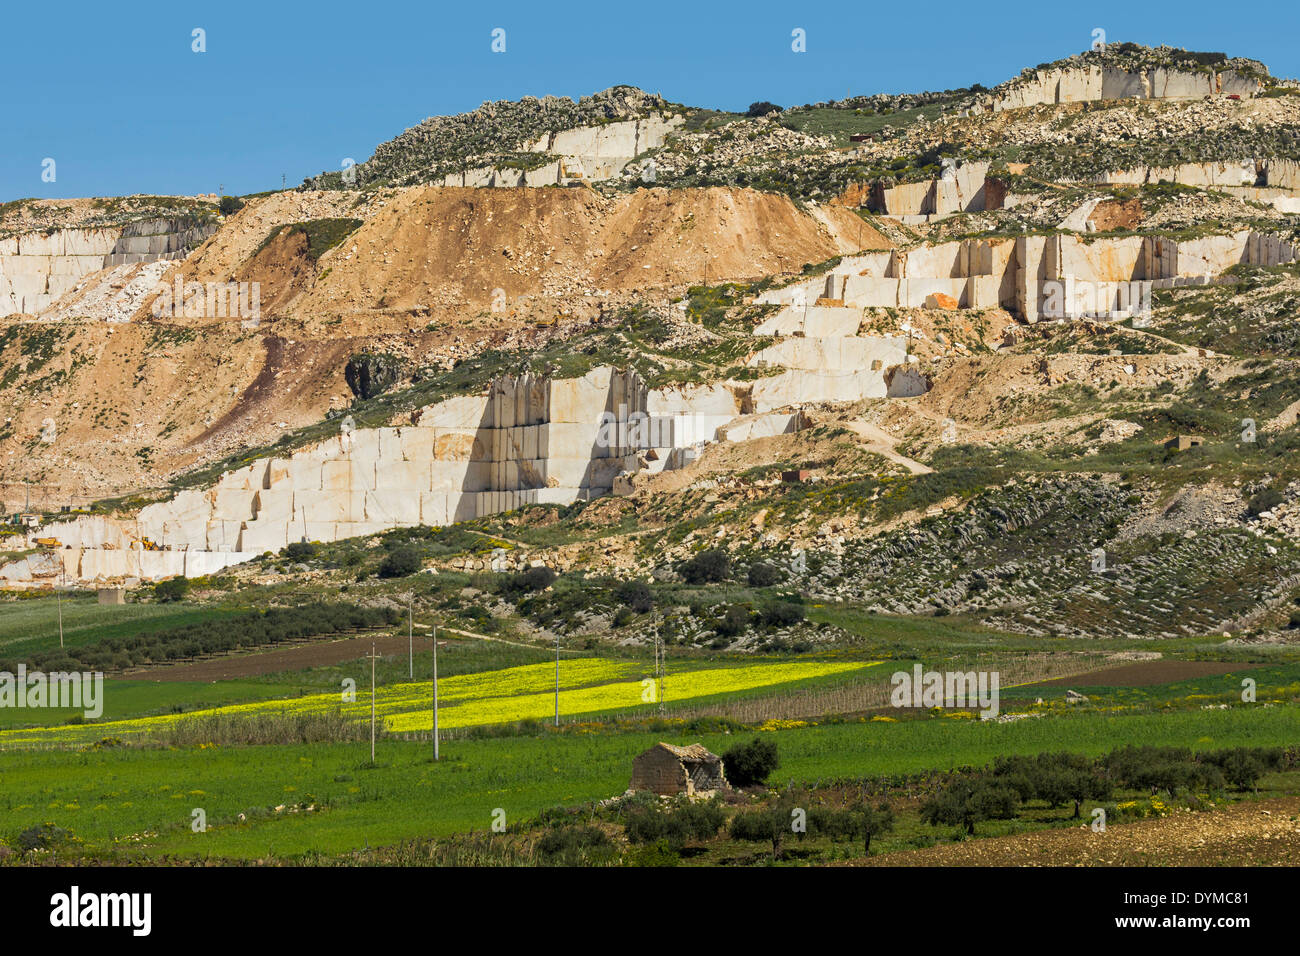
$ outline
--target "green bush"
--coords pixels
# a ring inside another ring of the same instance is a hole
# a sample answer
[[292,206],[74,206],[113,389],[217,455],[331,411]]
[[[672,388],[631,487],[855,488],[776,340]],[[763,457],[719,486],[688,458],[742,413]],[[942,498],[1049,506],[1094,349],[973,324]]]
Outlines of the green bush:
[[722,619],[717,622],[714,627],[715,633],[722,637],[733,638],[743,634],[750,622],[750,611],[742,605],[729,605],[724,613]]
[[778,567],[768,562],[759,561],[751,564],[747,574],[747,581],[750,587],[768,587],[781,583],[784,576]]
[[636,844],[660,843],[678,853],[689,841],[708,839],[716,835],[725,821],[725,814],[715,801],[703,803],[687,803],[670,810],[653,807],[639,808],[628,813],[625,818],[625,829],[629,842]]
[[378,576],[382,578],[394,578],[408,576],[420,570],[422,566],[422,556],[420,550],[412,545],[398,546],[386,556],[381,563],[378,570]]
[[543,590],[553,584],[557,577],[556,573],[549,567],[542,565],[529,568],[521,572],[504,577],[498,585],[498,591],[504,596],[511,598]]
[[801,605],[783,601],[777,601],[766,606],[762,612],[762,619],[764,624],[770,627],[792,626],[804,620],[805,612]]
[[711,549],[699,553],[679,566],[679,571],[686,582],[692,584],[716,583],[728,580],[731,575],[730,558],[726,551],[719,549]]
[[596,863],[608,862],[615,854],[615,849],[608,835],[603,830],[592,826],[581,825],[560,827],[549,830],[538,842],[536,851],[548,862],[559,865],[589,865]]
[[182,576],[178,576],[156,583],[153,588],[154,598],[161,603],[172,603],[181,601],[188,593],[191,585],[190,580]]
[[284,548],[283,552],[286,557],[295,560],[303,560],[313,557],[317,552],[316,546],[309,542],[300,541],[290,543]]
[[648,584],[643,581],[627,581],[621,583],[614,591],[615,598],[626,607],[638,614],[649,613],[655,606],[654,594]]
[[1249,500],[1247,510],[1252,517],[1274,509],[1285,500],[1281,492],[1273,488],[1267,488],[1254,496]]
[[725,772],[728,782],[734,787],[743,787],[766,784],[767,777],[780,766],[776,741],[756,738],[750,742],[737,744],[728,750],[722,757]]

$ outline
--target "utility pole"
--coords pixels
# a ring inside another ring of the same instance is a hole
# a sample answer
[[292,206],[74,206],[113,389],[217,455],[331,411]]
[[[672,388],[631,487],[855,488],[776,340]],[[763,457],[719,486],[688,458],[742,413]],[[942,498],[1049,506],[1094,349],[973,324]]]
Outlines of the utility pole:
[[437,648],[438,644],[437,635],[437,628],[435,623],[433,630],[433,729],[434,755],[435,761],[439,761],[438,698]]
[[[61,609],[61,595],[62,587],[57,590],[58,612],[58,620],[60,644],[60,648],[64,649],[64,639]],[[62,557],[60,554],[61,572],[61,585],[66,588],[66,568],[62,563]]]
[[413,591],[408,596],[408,644],[409,676],[412,681],[414,680],[413,649]]
[[555,726],[559,728],[560,707],[559,703],[560,685],[560,651],[559,634],[557,629],[556,638],[556,669],[555,692]]
[[659,712],[662,717],[667,714],[664,698],[664,679],[666,671],[666,646],[662,641],[662,637],[657,635],[656,646],[656,666],[658,682],[658,695]]
[[372,650],[369,656],[371,661],[372,667],[371,708],[371,761],[372,767],[375,763],[376,729],[375,670],[377,657],[375,644],[372,640]]

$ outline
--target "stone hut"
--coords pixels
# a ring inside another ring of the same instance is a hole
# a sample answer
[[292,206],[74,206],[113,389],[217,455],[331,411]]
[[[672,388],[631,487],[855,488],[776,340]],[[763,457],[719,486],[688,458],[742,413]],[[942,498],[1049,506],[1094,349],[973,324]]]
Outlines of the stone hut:
[[662,795],[686,794],[690,796],[707,794],[728,788],[721,759],[699,744],[677,746],[661,742],[633,759],[633,771],[629,790],[646,790]]

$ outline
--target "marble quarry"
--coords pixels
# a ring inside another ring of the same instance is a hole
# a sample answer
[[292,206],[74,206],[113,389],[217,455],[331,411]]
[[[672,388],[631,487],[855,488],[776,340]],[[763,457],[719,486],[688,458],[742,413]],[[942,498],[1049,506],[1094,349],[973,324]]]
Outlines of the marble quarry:
[[525,145],[520,151],[550,155],[557,157],[529,169],[506,166],[479,166],[445,176],[439,184],[445,186],[482,187],[506,187],[559,185],[579,181],[600,181],[617,176],[631,160],[645,151],[661,146],[670,132],[685,121],[680,117],[665,118],[653,114],[644,118],[610,123],[602,126],[573,128],[547,134]]
[[799,430],[803,422],[801,405],[886,396],[891,367],[907,361],[906,338],[855,338],[856,324],[850,336],[790,337],[752,355],[748,364],[774,372],[757,379],[648,389],[634,373],[601,367],[577,379],[499,378],[484,394],[452,398],[421,410],[410,425],[355,430],[343,419],[338,435],[285,457],[263,458],[225,474],[211,487],[185,490],[126,519],[84,515],[25,530],[28,548],[39,538],[56,538],[58,546],[0,567],[0,580],[11,586],[44,586],[59,578],[84,583],[210,574],[298,541],[331,541],[420,524],[440,526],[535,504],[565,504],[609,494],[630,475],[686,466],[706,441],[742,441]]
[[886,187],[880,182],[872,184],[866,207],[876,213],[897,218],[907,224],[916,224],[936,220],[955,213],[981,211],[1002,208],[1006,192],[987,178],[991,163],[985,162],[967,162],[957,166],[947,160],[940,178]]
[[115,227],[92,229],[63,229],[48,233],[28,233],[0,239],[0,316],[15,314],[39,314],[65,293],[75,288],[85,276],[101,270],[129,264],[182,258],[214,232],[217,226],[201,226],[184,219],[158,219]]
[[1221,190],[1241,199],[1268,203],[1284,213],[1300,212],[1300,162],[1291,159],[1266,158],[1262,159],[1183,164],[1167,167],[1143,166],[1108,172],[1087,180],[1092,183],[1118,185],[1141,185],[1165,182],[1194,187]]
[[785,306],[755,330],[762,334],[819,336],[835,328],[834,334],[846,335],[861,322],[863,308],[927,308],[940,296],[950,297],[959,308],[980,309],[1002,308],[1025,321],[1102,315],[1116,318],[1135,314],[1136,304],[1148,300],[1152,289],[1207,283],[1235,264],[1270,266],[1295,261],[1294,244],[1272,235],[1244,230],[1234,233],[1181,241],[1145,236],[1112,238],[1060,235],[964,240],[848,256],[826,275],[762,294],[755,302]]
[[1262,88],[1261,80],[1231,70],[1192,72],[1160,67],[1134,70],[1110,66],[1082,64],[1045,70],[1031,70],[1009,83],[978,98],[971,112],[989,112],[1052,104],[1135,98],[1142,99],[1198,99],[1212,95],[1233,95],[1247,98],[1256,96]]

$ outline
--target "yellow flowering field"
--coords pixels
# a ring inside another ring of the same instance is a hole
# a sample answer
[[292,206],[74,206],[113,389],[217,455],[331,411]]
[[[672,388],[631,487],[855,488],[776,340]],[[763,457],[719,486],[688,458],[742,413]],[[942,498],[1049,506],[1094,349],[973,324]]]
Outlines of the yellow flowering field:
[[[836,675],[872,666],[861,662],[807,662],[793,661],[760,663],[692,670],[667,674],[665,689],[667,700],[677,702],[715,695],[733,693],[817,677]],[[555,713],[554,688],[549,692],[467,701],[445,710],[440,708],[440,725],[451,728],[547,718]],[[568,716],[628,709],[655,702],[654,685],[635,680],[560,691],[560,714]],[[432,725],[432,715],[426,701],[425,709],[389,718],[387,727],[394,732],[429,731]]]
[[[439,726],[451,728],[549,718],[554,712],[555,664],[548,662],[441,679],[439,683]],[[218,714],[224,716],[342,711],[345,716],[367,719],[372,705],[368,688],[358,686],[354,702],[344,703],[341,693],[318,694],[289,699],[236,704],[212,709],[103,723],[0,732],[0,746],[12,748],[32,745],[92,742],[108,737],[124,737],[146,733],[177,721]],[[583,658],[561,662],[560,708],[563,716],[617,711],[654,703],[657,690],[648,679],[644,662]],[[674,703],[847,673],[873,666],[873,662],[778,661],[695,668],[667,674],[666,697]],[[381,687],[375,694],[375,711],[390,732],[430,731],[432,724],[432,681],[422,681]]]

